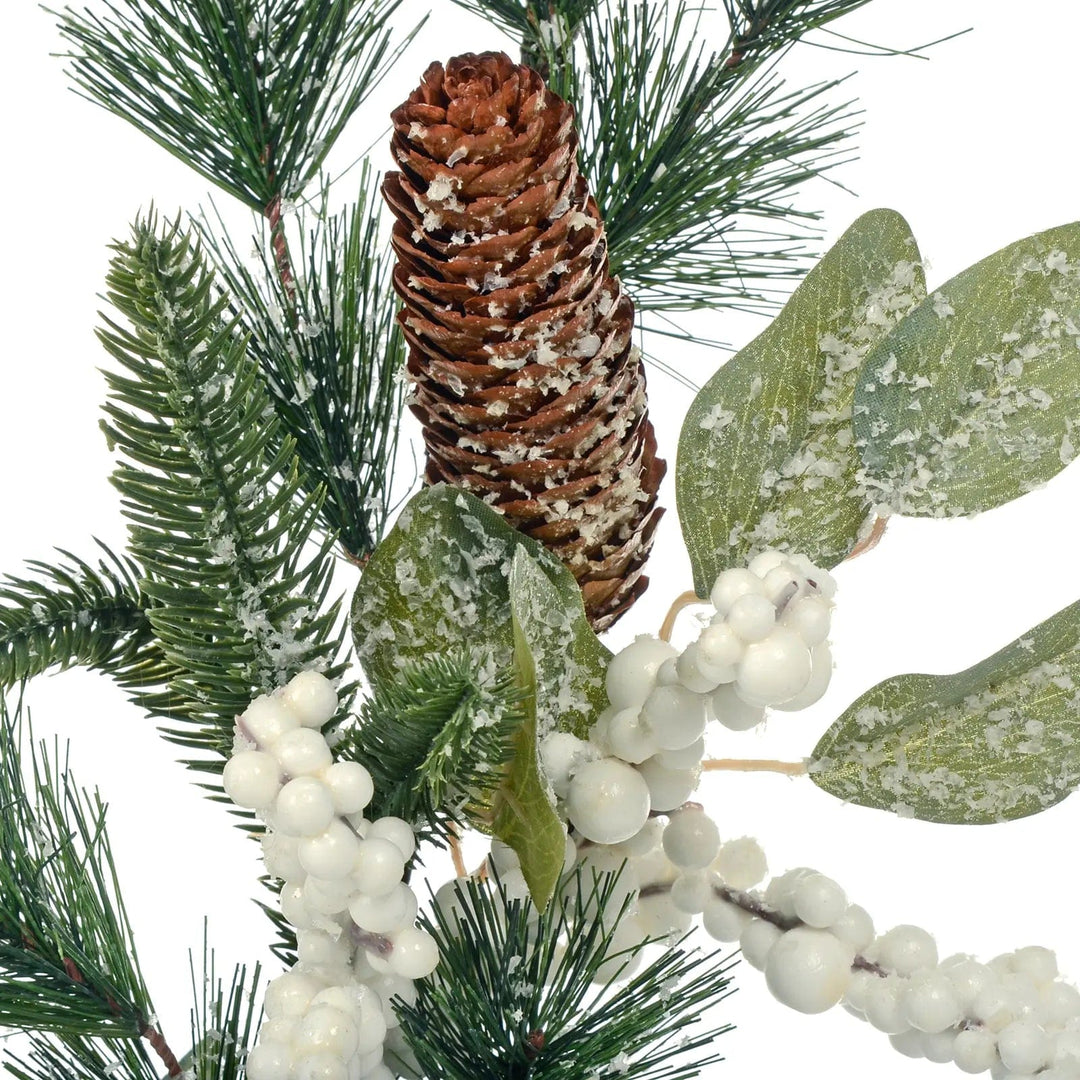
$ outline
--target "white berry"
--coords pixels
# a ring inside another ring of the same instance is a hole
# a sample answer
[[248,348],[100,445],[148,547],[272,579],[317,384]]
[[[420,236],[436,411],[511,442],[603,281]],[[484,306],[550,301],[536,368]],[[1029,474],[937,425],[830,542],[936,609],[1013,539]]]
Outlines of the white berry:
[[766,549],[750,560],[747,569],[758,577],[763,578],[772,570],[786,563],[788,558],[785,553],[775,549]]
[[274,744],[271,751],[285,773],[292,777],[318,774],[327,769],[332,763],[331,751],[322,735],[319,731],[301,727],[284,733]]
[[733,568],[724,571],[718,576],[710,593],[711,602],[721,616],[726,616],[732,605],[739,597],[751,593],[763,594],[763,584],[761,579],[746,568]]
[[850,980],[853,950],[827,931],[808,927],[797,927],[782,935],[769,952],[765,969],[766,982],[774,996],[784,1004],[801,1012],[811,1014],[825,1011],[840,1000]]
[[877,958],[883,966],[901,976],[909,976],[918,971],[934,967],[937,962],[937,946],[932,936],[925,930],[916,926],[904,924],[894,927],[876,941]]
[[242,734],[246,734],[258,744],[260,748],[269,749],[283,733],[299,726],[299,721],[278,695],[262,695],[254,699],[239,719],[238,727]]
[[785,701],[773,703],[773,707],[782,711],[797,711],[810,707],[822,698],[830,685],[833,667],[833,661],[830,646],[826,641],[812,647],[810,652],[811,664],[811,676],[805,687],[798,693]]
[[410,860],[416,848],[415,836],[412,827],[403,819],[393,816],[386,816],[373,821],[365,837],[366,839],[377,838],[387,839],[397,846],[406,861]]
[[749,837],[743,837],[722,843],[712,867],[725,883],[734,889],[745,890],[751,888],[764,879],[768,871],[765,853],[756,839]]
[[283,701],[305,727],[316,729],[320,728],[333,718],[337,710],[337,694],[332,683],[321,673],[311,670],[306,670],[295,675],[281,692]]
[[797,598],[788,605],[781,618],[782,624],[797,632],[806,645],[812,647],[825,641],[829,633],[831,621],[831,604],[820,595],[809,594]]
[[695,742],[703,733],[707,720],[705,698],[681,685],[656,686],[649,694],[642,707],[642,718],[652,731],[659,749],[681,749]]
[[639,763],[654,755],[659,749],[656,736],[650,724],[643,719],[640,707],[630,707],[616,712],[609,717],[606,729],[607,744],[612,754],[622,760],[635,764]]
[[797,883],[793,896],[794,914],[805,923],[812,927],[823,928],[831,926],[844,912],[847,906],[845,893],[836,882],[821,873],[808,875]]
[[404,873],[406,860],[398,846],[388,839],[377,837],[359,841],[353,876],[359,890],[368,896],[385,896],[401,881]]
[[695,789],[699,778],[699,769],[670,769],[661,764],[657,757],[652,757],[638,766],[637,771],[646,784],[649,793],[651,809],[660,812],[666,812],[681,806]]
[[614,844],[627,840],[638,832],[647,820],[650,810],[650,790],[642,775],[630,765],[612,756],[587,763],[577,770],[570,783],[567,801],[568,818],[578,833],[597,844]]
[[370,896],[360,892],[353,893],[348,905],[350,914],[357,926],[372,933],[385,934],[396,932],[414,923],[417,912],[417,899],[411,888],[400,881],[390,892],[381,896]]
[[321,776],[330,791],[336,813],[342,816],[360,812],[370,803],[374,790],[373,782],[369,771],[364,765],[353,761],[338,761],[329,766]]
[[292,1061],[292,1054],[289,1047],[276,1042],[261,1042],[252,1048],[245,1059],[245,1074],[248,1080],[290,1080]]
[[960,1070],[967,1073],[976,1074],[988,1070],[997,1059],[996,1050],[996,1042],[992,1034],[984,1030],[976,1029],[968,1029],[958,1032],[953,1047],[953,1060]]
[[721,724],[730,730],[739,731],[748,730],[763,723],[765,719],[765,709],[757,705],[748,704],[737,695],[732,685],[722,685],[711,695],[710,706],[714,716]]
[[277,761],[271,754],[256,750],[235,752],[225,765],[223,773],[223,785],[226,793],[235,805],[249,809],[265,810],[272,804],[281,787],[281,771]]
[[434,939],[425,931],[418,927],[408,927],[393,936],[393,949],[390,955],[390,964],[394,973],[412,979],[424,978],[433,972],[438,963],[438,950]]
[[719,673],[721,676],[731,671],[730,678],[718,677],[718,682],[731,681],[734,677],[734,668],[742,657],[746,645],[726,622],[719,622],[704,628],[697,641],[697,659],[699,664],[707,674]]
[[809,650],[799,636],[787,627],[776,626],[766,638],[749,645],[738,667],[738,675],[735,685],[736,693],[750,705],[766,705],[784,702],[804,689],[810,680],[812,664]]
[[337,880],[350,876],[354,869],[362,842],[343,820],[335,818],[323,833],[303,838],[298,845],[298,855],[301,863],[307,873],[326,880]]
[[734,601],[727,615],[727,622],[736,635],[744,642],[750,643],[762,640],[772,631],[775,625],[776,610],[772,602],[762,595],[754,593],[747,593]]
[[1030,1020],[1020,1019],[1009,1024],[998,1033],[997,1045],[1000,1058],[1004,1066],[1014,1073],[1035,1073],[1048,1063],[1051,1046],[1049,1038],[1040,1026]]
[[302,837],[316,835],[326,830],[335,815],[331,793],[326,784],[321,780],[311,776],[302,776],[289,781],[280,791],[274,803],[273,816],[275,827],[291,837]]
[[702,913],[702,925],[707,934],[716,940],[723,942],[732,942],[739,941],[742,934],[751,920],[751,915],[719,897],[713,897],[705,906]]
[[613,657],[607,668],[605,683],[609,700],[613,706],[619,709],[642,705],[655,684],[658,667],[666,660],[674,659],[678,654],[676,649],[668,643],[650,635],[641,635]]
[[663,849],[674,865],[684,870],[694,870],[706,868],[715,859],[719,845],[719,832],[714,822],[701,809],[686,809],[673,814],[663,833]]
[[962,1017],[961,1007],[950,982],[944,974],[935,969],[916,974],[909,979],[902,1001],[905,1016],[912,1027],[929,1034],[943,1031],[956,1025]]
[[759,918],[753,918],[744,928],[739,938],[740,950],[744,960],[758,970],[765,970],[768,957],[771,950],[782,936],[781,932],[775,925]]

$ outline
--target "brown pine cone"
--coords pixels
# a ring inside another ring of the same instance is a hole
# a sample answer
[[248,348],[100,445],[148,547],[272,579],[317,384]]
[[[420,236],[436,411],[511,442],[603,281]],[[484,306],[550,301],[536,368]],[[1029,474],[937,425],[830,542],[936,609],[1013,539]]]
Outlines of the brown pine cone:
[[515,527],[544,543],[565,562],[581,585],[587,614],[597,631],[612,625],[647,587],[642,571],[662,509],[655,502],[666,464],[657,457],[639,352],[632,344],[634,306],[608,269],[606,240],[599,212],[578,169],[573,107],[546,89],[540,75],[500,53],[466,54],[428,68],[418,89],[393,114],[392,154],[403,171],[388,173],[382,190],[394,214],[395,286],[405,305],[399,316],[410,348],[411,407],[423,424],[429,484],[443,481],[468,490],[502,512]]

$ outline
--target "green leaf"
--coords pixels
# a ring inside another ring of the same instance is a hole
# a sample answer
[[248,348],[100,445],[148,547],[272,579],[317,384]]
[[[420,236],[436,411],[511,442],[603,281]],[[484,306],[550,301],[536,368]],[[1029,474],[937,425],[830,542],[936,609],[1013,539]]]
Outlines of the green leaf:
[[684,421],[679,444],[676,485],[679,514],[699,596],[704,596],[721,570],[742,563],[752,551],[771,546],[800,551],[827,568],[845,558],[867,523],[867,506],[857,480],[858,455],[854,447],[850,419],[857,370],[865,354],[925,293],[917,246],[903,217],[883,208],[861,216],[808,275],[770,326],[717,372],[696,397]]
[[933,821],[978,825],[1037,814],[1065,798],[1080,782],[1080,607],[1077,601],[988,658],[960,673],[941,676],[906,674],[879,683],[851,705],[823,737],[812,754],[810,774],[818,786],[844,800]]
[[[515,552],[520,547],[538,566],[552,588],[552,610],[545,616],[559,621],[562,637],[551,645],[563,652],[559,694],[542,694],[537,703],[537,721],[541,734],[555,727],[582,733],[606,704],[603,678],[609,653],[587,626],[579,588],[569,571],[540,544],[511,528],[503,517],[475,497],[445,485],[434,485],[413,497],[368,563],[352,604],[352,629],[358,657],[372,683],[388,682],[410,661],[419,662],[459,645],[491,656],[496,668],[510,669],[513,652],[509,576]],[[554,660],[543,652],[542,688],[554,678]]]
[[516,684],[522,692],[525,717],[514,738],[514,756],[495,796],[493,833],[516,852],[533,901],[540,912],[545,909],[554,892],[562,872],[565,853],[566,828],[555,811],[554,798],[539,766],[537,743],[538,734],[537,705],[540,693],[536,664],[525,627],[536,611],[536,600],[548,583],[542,572],[519,547],[515,553],[510,574],[511,617],[514,645],[513,666]]
[[1075,457],[1080,400],[1080,223],[1072,223],[1029,237],[1004,248],[957,275],[914,310],[869,355],[855,395],[855,427],[866,468],[865,484],[891,512],[938,517],[974,514],[1009,501],[1046,482]]

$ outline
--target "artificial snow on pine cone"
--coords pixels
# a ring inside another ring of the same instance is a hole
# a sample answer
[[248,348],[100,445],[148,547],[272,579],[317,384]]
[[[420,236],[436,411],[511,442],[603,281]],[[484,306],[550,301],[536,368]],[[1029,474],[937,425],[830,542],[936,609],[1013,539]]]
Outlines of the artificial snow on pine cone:
[[399,316],[409,345],[408,372],[413,385],[411,407],[424,427],[427,483],[444,481],[468,490],[501,511],[515,527],[545,544],[566,563],[581,586],[587,614],[595,630],[609,627],[647,586],[642,572],[660,513],[656,494],[665,470],[647,413],[645,378],[639,352],[632,345],[634,306],[609,271],[603,222],[578,168],[573,108],[546,88],[539,74],[500,53],[467,54],[428,68],[418,89],[393,114],[392,152],[401,171],[387,174],[383,193],[397,218],[392,241],[398,260],[394,280],[405,307]]

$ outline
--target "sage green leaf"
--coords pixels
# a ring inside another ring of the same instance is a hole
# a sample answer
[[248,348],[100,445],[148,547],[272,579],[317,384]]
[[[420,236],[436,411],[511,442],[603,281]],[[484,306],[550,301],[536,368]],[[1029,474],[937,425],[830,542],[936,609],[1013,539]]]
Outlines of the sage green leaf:
[[866,469],[865,483],[879,504],[895,513],[938,517],[974,514],[1001,504],[1045,483],[1076,456],[1080,418],[1080,223],[1072,223],[1013,243],[957,275],[911,312],[868,356],[856,391],[854,424]]
[[850,424],[856,374],[867,352],[926,294],[918,249],[907,222],[894,211],[879,208],[860,217],[807,276],[769,327],[720,369],[695,397],[681,430],[676,471],[678,510],[699,596],[705,596],[720,570],[743,563],[750,554],[767,546],[799,551],[828,568],[845,558],[869,523],[867,505],[856,477],[860,464]]
[[536,705],[541,733],[556,727],[583,733],[606,704],[603,678],[610,652],[596,638],[586,620],[579,587],[570,572],[543,546],[510,527],[502,516],[473,496],[446,485],[434,485],[414,496],[368,562],[352,604],[352,630],[358,657],[372,683],[389,680],[410,660],[420,661],[459,645],[473,650],[484,662],[509,672],[514,648],[508,575],[517,549],[523,549],[548,583],[548,609],[543,616],[553,640],[535,646],[543,658],[542,687],[558,687],[558,692],[544,693]]
[[563,868],[566,830],[555,810],[553,795],[541,772],[538,757],[538,703],[543,697],[540,666],[532,645],[544,636],[529,624],[539,615],[542,620],[549,610],[554,590],[543,571],[519,547],[515,553],[510,574],[510,591],[514,673],[518,688],[523,694],[525,718],[514,739],[514,755],[503,782],[494,796],[494,834],[517,853],[523,874],[536,907],[542,912],[553,894]]
[[1062,801],[1080,782],[1080,602],[1074,603],[985,660],[960,673],[941,676],[906,674],[883,681],[854,702],[820,740],[811,757],[810,774],[816,785],[844,800],[933,821],[960,824],[983,824],[1029,816]]

